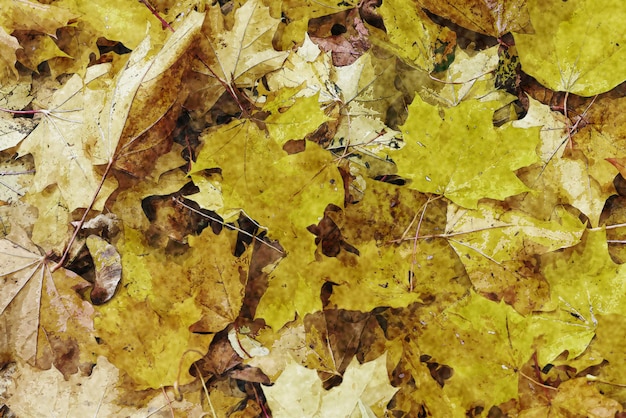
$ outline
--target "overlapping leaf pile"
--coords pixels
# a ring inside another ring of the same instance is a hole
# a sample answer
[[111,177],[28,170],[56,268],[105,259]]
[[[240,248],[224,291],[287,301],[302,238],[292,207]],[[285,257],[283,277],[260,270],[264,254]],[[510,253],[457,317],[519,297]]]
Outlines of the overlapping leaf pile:
[[[623,239],[626,151],[624,146],[625,8],[609,0],[457,2],[393,0],[332,3],[327,1],[160,2],[153,12],[142,3],[67,0],[48,5],[30,1],[12,2],[0,12],[0,143],[3,160],[1,191],[0,302],[0,401],[19,416],[45,415],[52,401],[57,415],[146,415],[165,404],[189,416],[501,416],[616,416],[626,403],[623,344],[626,303]],[[33,393],[30,380],[45,382]]]

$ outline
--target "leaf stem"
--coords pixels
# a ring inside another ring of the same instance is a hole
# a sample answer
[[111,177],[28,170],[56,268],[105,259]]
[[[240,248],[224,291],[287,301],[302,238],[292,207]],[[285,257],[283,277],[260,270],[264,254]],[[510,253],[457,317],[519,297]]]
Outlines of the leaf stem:
[[590,228],[589,227],[589,231],[599,231],[603,229],[603,228],[606,230],[615,229],[623,227],[626,227],[626,223],[619,223],[621,224],[607,225],[598,227]]
[[[472,233],[501,228],[518,227],[523,228],[524,226],[515,225],[509,224],[504,225],[497,225],[488,227],[480,228],[474,230],[468,231],[454,232],[439,234],[421,235],[421,236],[405,238],[405,237],[390,241],[392,243],[399,243],[405,241],[409,241],[417,239],[443,238],[448,238],[460,235],[470,234]],[[532,225],[527,225],[530,227]]]
[[278,248],[266,242],[255,235],[248,232],[233,225],[228,224],[223,221],[197,210],[181,201],[177,197],[172,197],[172,200],[176,203],[193,212],[212,221],[222,224],[224,227],[228,228],[233,229],[251,238],[256,240],[261,243],[284,255],[284,252]]
[[169,23],[162,18],[157,10],[145,0],[139,0],[140,3],[144,4],[153,15],[161,22],[162,26],[163,29],[167,28],[168,29],[172,32],[176,32],[175,31],[169,24]]
[[14,110],[0,107],[0,111],[2,112],[14,114],[19,115],[32,115],[41,113],[44,114],[49,114],[50,112],[51,111],[45,109],[27,110]]
[[89,205],[86,209],[81,219],[75,228],[74,232],[71,237],[61,258],[57,263],[51,270],[53,272],[60,268],[66,260],[70,250],[77,236],[86,220],[89,213],[93,207],[98,196],[111,169],[113,165],[114,159],[110,158],[109,162],[102,176],[102,178],[99,184]]
[[585,377],[585,378],[590,381],[609,385],[624,388],[626,388],[626,384],[622,384],[609,382],[604,380],[602,380],[593,375],[589,374],[588,373]]

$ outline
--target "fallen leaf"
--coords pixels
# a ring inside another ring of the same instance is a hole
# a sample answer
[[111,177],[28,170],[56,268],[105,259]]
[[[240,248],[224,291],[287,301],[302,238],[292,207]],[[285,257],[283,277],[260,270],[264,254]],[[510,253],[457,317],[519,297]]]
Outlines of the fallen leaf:
[[626,19],[626,10],[615,0],[575,0],[558,3],[550,3],[539,0],[530,0],[527,5],[534,34],[514,33],[516,45],[523,70],[545,86],[557,91],[563,91],[585,96],[591,96],[608,91],[626,79],[623,65],[626,60],[626,29],[620,23]]
[[277,51],[272,47],[272,39],[280,21],[270,16],[269,9],[258,0],[247,1],[234,12],[234,25],[229,29],[220,8],[215,6],[209,8],[201,39],[198,46],[199,60],[194,62],[193,69],[203,78],[199,84],[200,90],[192,97],[196,106],[193,110],[203,114],[211,108],[225,91],[232,96],[236,96],[235,87],[252,87],[259,78],[281,66],[288,54],[287,52]]
[[[515,397],[518,391],[519,369],[531,356],[534,351],[532,345],[534,337],[526,328],[523,317],[512,308],[502,302],[496,303],[472,292],[469,296],[448,308],[441,316],[425,321],[425,328],[419,333],[418,342],[421,353],[432,356],[435,361],[446,365],[453,369],[453,375],[443,383],[443,394],[448,397],[453,404],[460,404],[466,411],[477,404],[487,410],[491,407]],[[484,347],[493,347],[488,352]]]
[[[383,20],[387,31],[388,43],[378,40],[378,42],[386,46],[402,59],[406,61],[409,65],[413,65],[427,72],[433,69],[435,55],[433,50],[435,38],[441,29],[425,15],[423,10],[410,0],[389,0],[382,3],[378,10]],[[374,41],[380,36],[380,32],[374,32]],[[403,13],[397,13],[400,9]]]
[[448,222],[445,235],[463,263],[476,291],[490,298],[502,299],[512,306],[520,313],[527,314],[539,310],[549,299],[549,285],[539,273],[539,266],[535,257],[556,250],[576,245],[582,237],[584,226],[580,221],[562,209],[557,208],[551,221],[543,221],[530,217],[524,213],[513,210],[506,211],[491,203],[481,203],[476,210],[461,209],[452,204],[448,206]]
[[89,376],[72,376],[67,380],[55,370],[42,371],[27,365],[19,365],[16,373],[13,377],[13,386],[10,390],[6,403],[14,413],[24,416],[55,416],[125,416],[133,418],[139,418],[147,416],[167,404],[176,411],[189,416],[199,416],[199,407],[187,401],[180,402],[172,401],[173,395],[170,391],[168,395],[170,399],[165,398],[161,391],[152,395],[152,399],[145,407],[137,408],[124,404],[125,392],[117,387],[120,371],[105,358],[100,356]]
[[[405,145],[402,149],[391,153],[392,158],[396,159],[399,173],[410,178],[412,182],[409,186],[423,192],[442,194],[462,207],[475,208],[479,199],[486,198],[501,199],[529,190],[516,176],[513,171],[538,161],[535,149],[539,141],[538,130],[517,129],[509,125],[494,129],[491,121],[494,110],[499,106],[496,102],[483,103],[475,101],[462,102],[458,106],[447,109],[430,105],[416,96],[409,108],[409,116],[402,128]],[[429,124],[425,127],[422,120],[430,120]]]
[[10,79],[11,77],[18,78],[18,72],[15,66],[17,59],[16,51],[20,48],[18,39],[6,32],[4,28],[0,26],[0,80],[3,81]]
[[30,242],[27,248],[5,239],[0,241],[0,253],[2,269],[0,275],[4,290],[0,299],[0,327],[7,338],[4,342],[13,355],[41,368],[48,369],[52,364],[66,377],[77,372],[80,365],[91,360],[96,341],[91,337],[93,330],[92,318],[93,310],[91,305],[81,299],[77,292],[88,284],[82,278],[65,269],[52,270],[53,264],[45,255],[40,255]]
[[97,235],[91,235],[87,238],[86,243],[94,263],[95,271],[95,281],[94,286],[90,294],[90,298],[95,305],[100,305],[106,302],[112,298],[116,290],[121,279],[122,271],[122,267],[120,257],[114,246],[113,246]]
[[[167,255],[165,250],[153,248],[148,245],[140,232],[125,228],[124,241],[118,248],[121,256],[124,279],[116,296],[107,303],[98,307],[95,321],[96,335],[104,341],[100,349],[105,350],[110,361],[130,376],[139,388],[156,388],[166,385],[172,385],[178,377],[179,364],[182,360],[179,385],[188,384],[191,378],[186,372],[198,356],[197,352],[187,355],[183,354],[189,349],[205,351],[214,334],[223,329],[237,318],[242,302],[249,254],[245,253],[241,258],[234,257],[225,230],[219,236],[206,229],[199,237],[189,237],[190,249],[187,254],[177,256]],[[205,252],[207,248],[213,248],[209,257]],[[121,326],[125,329],[124,334],[119,332]]]
[[324,391],[315,371],[305,368],[292,360],[272,387],[267,387],[263,389],[274,417],[293,417],[297,416],[320,417],[334,416],[339,417],[360,416],[381,416],[385,413],[387,404],[397,390],[389,385],[386,367],[386,356],[384,355],[375,360],[359,365],[355,358],[344,373],[342,384],[328,391]]
[[517,32],[524,33],[532,30],[525,0],[501,0],[478,2],[458,2],[447,0],[443,1],[423,0],[418,0],[419,4],[430,12],[443,17],[465,28],[499,38],[509,32]]

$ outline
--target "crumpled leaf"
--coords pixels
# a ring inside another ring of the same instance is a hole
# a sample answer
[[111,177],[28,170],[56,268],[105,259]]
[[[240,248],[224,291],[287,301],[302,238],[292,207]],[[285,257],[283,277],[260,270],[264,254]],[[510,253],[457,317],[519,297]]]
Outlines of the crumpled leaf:
[[550,410],[546,411],[548,415],[567,416],[572,414],[600,417],[613,417],[623,413],[623,407],[617,400],[609,398],[598,386],[591,385],[586,378],[582,377],[581,378],[571,379],[560,385],[558,392],[552,401]]
[[291,360],[273,386],[262,388],[274,417],[294,417],[298,416],[319,417],[383,416],[386,410],[386,406],[397,390],[389,384],[386,367],[386,354],[373,361],[359,365],[355,358],[344,373],[342,385],[325,392],[315,371],[306,368]]
[[[513,198],[518,208],[534,214],[539,218],[549,219],[553,208],[560,204],[570,204],[587,216],[593,226],[597,226],[606,199],[614,193],[613,181],[616,171],[604,158],[614,155],[621,155],[621,147],[619,139],[609,134],[599,134],[595,128],[582,130],[572,137],[576,145],[574,150],[568,150],[569,137],[568,133],[569,127],[563,115],[554,111],[530,97],[528,114],[523,119],[515,121],[511,125],[520,128],[541,126],[540,137],[541,143],[538,149],[542,164],[523,169],[519,176],[529,187],[542,192],[538,193],[533,192]],[[613,112],[611,107],[604,113]]]
[[529,0],[528,5],[534,34],[514,33],[516,45],[523,70],[547,87],[557,91],[565,91],[584,96],[591,96],[608,91],[626,79],[626,27],[622,24],[626,19],[626,11],[619,0],[572,0],[565,2],[547,2],[540,0]]
[[116,290],[121,279],[122,271],[121,259],[115,247],[96,235],[91,235],[86,239],[86,244],[89,250],[94,263],[95,271],[95,283],[90,295],[92,302],[96,305],[100,305],[106,302],[112,298]]
[[[478,200],[486,197],[500,200],[529,190],[516,176],[513,171],[538,161],[535,149],[539,141],[538,129],[517,129],[508,124],[496,129],[491,125],[493,111],[499,107],[498,102],[487,102],[467,101],[449,109],[428,105],[417,95],[409,108],[409,115],[402,129],[405,145],[402,149],[391,153],[397,164],[399,174],[411,179],[409,186],[423,192],[441,194],[463,207],[476,208]],[[424,125],[426,119],[429,123]]]

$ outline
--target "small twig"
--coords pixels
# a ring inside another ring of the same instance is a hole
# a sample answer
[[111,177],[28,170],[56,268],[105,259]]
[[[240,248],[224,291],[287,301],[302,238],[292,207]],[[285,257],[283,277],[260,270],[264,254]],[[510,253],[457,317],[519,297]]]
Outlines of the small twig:
[[265,410],[264,404],[261,400],[256,390],[256,388],[253,383],[252,386],[252,388],[254,392],[257,402],[261,408],[265,418],[271,418],[271,417],[266,409]]
[[[245,117],[249,116],[247,111],[241,102],[233,87],[228,83],[220,78],[214,71],[202,58],[198,56],[198,60],[203,63],[203,64],[209,71],[218,81],[235,101]],[[216,56],[217,58],[217,53],[213,47],[209,40],[208,43],[211,48]]]
[[174,409],[173,411],[172,403],[167,394],[164,387],[161,387],[162,391],[163,394],[165,398],[171,414],[172,418],[175,418]]
[[414,239],[412,251],[412,258],[409,271],[409,291],[413,293],[414,284],[415,266],[417,263],[417,244],[424,216],[429,203],[434,199],[429,195],[427,200],[422,207],[421,214],[417,225],[415,234]]
[[203,389],[209,405],[213,418],[217,418],[217,416],[211,400],[209,392],[204,380],[202,376],[202,374],[199,368],[195,362],[193,364],[196,369],[198,376],[199,377],[202,384]]
[[533,225],[523,226],[507,224],[505,225],[499,225],[488,227],[480,228],[473,230],[469,231],[455,232],[439,234],[422,235],[417,237],[412,237],[406,238],[402,237],[398,239],[390,241],[392,243],[399,243],[404,241],[408,241],[416,239],[446,238],[455,237],[453,236],[463,235],[495,229],[514,227],[524,228],[525,227],[531,227]]
[[587,380],[594,382],[605,384],[618,387],[625,388],[626,388],[626,384],[624,384],[614,383],[602,380],[590,374],[588,374],[585,376]]
[[24,195],[24,194],[13,188],[7,184],[1,181],[0,182],[1,186],[2,185],[16,194],[21,197],[25,196]]
[[248,232],[233,225],[228,224],[223,221],[197,210],[181,201],[177,197],[172,197],[172,200],[176,203],[193,212],[212,221],[222,224],[224,227],[232,229],[237,231],[267,246],[284,255],[284,252],[278,248],[266,242],[255,235]]
[[163,29],[167,28],[168,29],[172,32],[176,32],[175,31],[169,24],[169,23],[162,18],[157,10],[145,0],[139,0],[140,3],[144,4],[153,15],[161,22],[162,26]]
[[114,158],[111,158],[102,176],[102,178],[94,194],[94,196],[89,205],[86,209],[81,219],[75,228],[74,232],[61,258],[56,265],[52,267],[52,272],[56,271],[62,266],[66,259],[69,253],[70,249],[82,227],[85,222],[88,215],[94,205],[97,198],[112,167],[114,162]]
[[537,381],[531,377],[525,374],[520,370],[520,372],[519,370],[520,375],[529,380],[535,384],[545,389],[548,389],[557,391],[558,389],[548,385],[543,384]]
[[607,230],[620,228],[622,227],[626,227],[626,223],[621,223],[619,224],[609,225],[592,228],[589,228],[589,231],[599,231],[603,229]]
[[108,387],[109,386],[105,386],[100,400],[98,404],[97,408],[94,414],[94,418],[97,418],[98,415],[101,407],[103,403]]
[[37,171],[33,169],[34,170],[20,171],[21,172],[15,171],[0,171],[0,176],[20,175],[29,174],[33,174]]
[[75,109],[53,110],[42,109],[28,110],[14,110],[0,107],[0,111],[17,115],[30,115],[41,114],[45,117],[54,117],[61,120],[74,123],[80,123],[80,121],[71,120],[66,118],[61,117],[56,115],[58,113],[69,113],[84,110],[82,109]]
[[183,400],[183,396],[180,390],[180,386],[179,384],[183,361],[185,357],[188,353],[194,353],[199,354],[202,358],[207,354],[195,349],[187,349],[181,356],[179,362],[176,380],[173,385],[173,388],[175,400],[179,402]]
[[445,84],[455,85],[459,85],[466,84],[470,82],[475,81],[484,76],[491,73],[491,71],[484,73],[477,76],[464,81],[447,81],[439,79],[429,74],[429,78],[435,81]]

